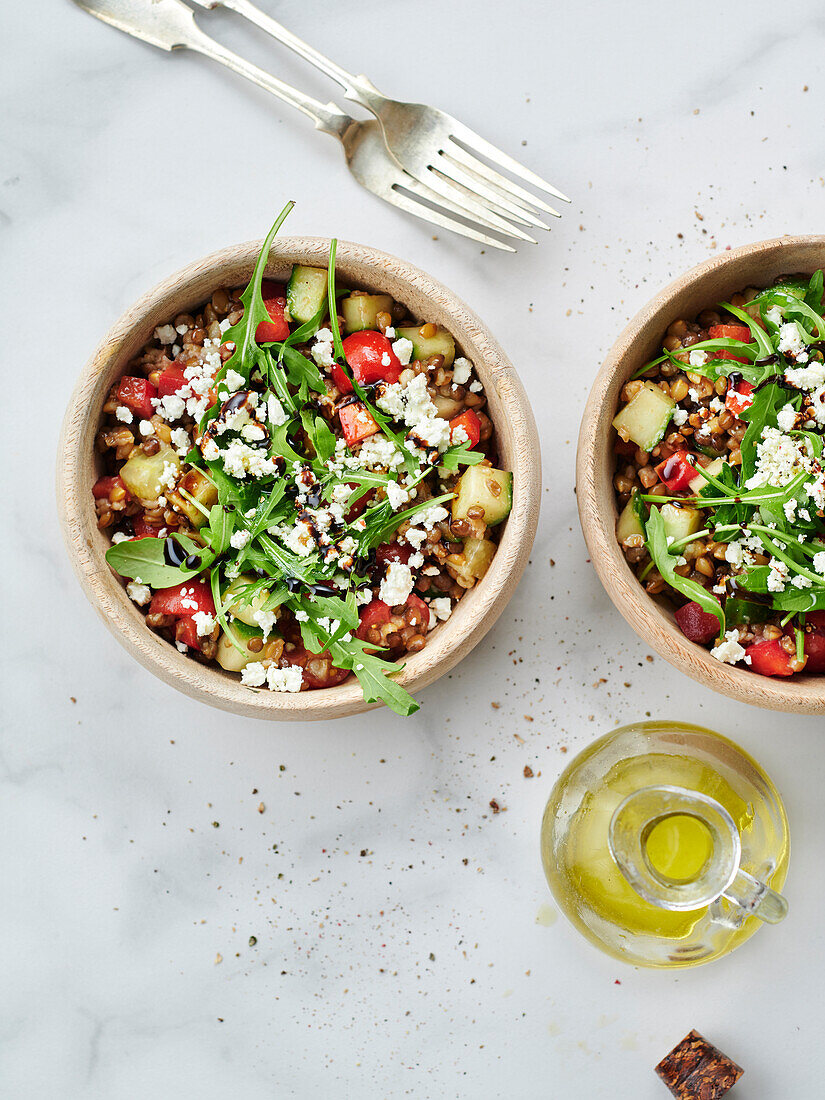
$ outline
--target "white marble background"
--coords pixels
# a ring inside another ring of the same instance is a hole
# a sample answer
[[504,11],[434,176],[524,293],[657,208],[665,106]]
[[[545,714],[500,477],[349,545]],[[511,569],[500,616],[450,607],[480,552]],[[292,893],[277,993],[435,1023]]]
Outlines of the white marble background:
[[[767,713],[710,695],[647,653],[599,588],[579,534],[572,488],[576,425],[595,369],[625,320],[671,277],[720,248],[787,232],[823,231],[825,18],[818,3],[615,3],[441,2],[334,4],[260,0],[298,32],[394,94],[442,105],[553,179],[577,201],[549,237],[509,258],[430,231],[360,191],[345,171],[339,150],[300,116],[198,57],[164,55],[89,19],[67,1],[4,4],[0,12],[0,273],[3,313],[4,457],[4,730],[0,760],[0,836],[2,840],[0,1095],[11,1098],[107,1100],[315,1097],[661,1098],[652,1065],[693,1026],[746,1066],[741,1100],[818,1097],[823,1026],[823,721]],[[191,259],[224,244],[261,235],[287,197],[299,199],[288,230],[369,242],[421,264],[467,299],[500,337],[533,397],[544,445],[544,510],[530,570],[496,629],[453,674],[423,693],[421,713],[405,722],[383,712],[326,725],[264,725],[196,705],[129,661],[88,607],[69,568],[54,519],[53,469],[59,418],[78,371],[106,328],[137,295]],[[701,721],[732,735],[766,764],[786,797],[792,825],[791,916],[722,963],[674,976],[633,970],[601,956],[552,913],[537,854],[541,807],[568,754],[611,726],[650,714]],[[324,99],[338,90],[231,17],[205,17],[204,26]],[[491,816],[491,797],[508,809]]]

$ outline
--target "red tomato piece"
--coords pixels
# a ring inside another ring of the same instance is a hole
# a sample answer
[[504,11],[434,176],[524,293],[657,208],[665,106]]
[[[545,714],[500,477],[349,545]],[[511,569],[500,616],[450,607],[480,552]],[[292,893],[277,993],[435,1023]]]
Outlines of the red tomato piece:
[[342,429],[347,445],[351,447],[376,433],[380,430],[379,426],[363,403],[359,402],[354,402],[339,408],[338,412]]
[[415,609],[418,613],[419,617],[419,621],[416,625],[423,627],[423,633],[426,633],[429,624],[430,612],[429,608],[423,599],[412,593],[406,601],[405,607]]
[[383,566],[390,562],[395,562],[407,564],[413,552],[412,547],[408,545],[403,546],[396,542],[379,545],[376,549],[375,554],[375,559],[377,564]]
[[825,610],[819,610],[806,613],[806,625],[816,631],[825,633]]
[[[343,347],[346,361],[354,378],[361,386],[369,386],[379,381],[391,383],[397,382],[403,367],[393,350],[389,339],[377,331],[365,330],[350,334],[343,340]],[[332,368],[332,378],[341,394],[352,392],[353,386],[339,365],[335,364]]]
[[688,639],[701,644],[706,644],[712,641],[719,635],[720,629],[719,620],[712,614],[703,610],[697,602],[691,602],[677,609],[674,616],[677,624]]
[[804,652],[807,658],[805,671],[811,673],[825,673],[825,633],[815,630],[810,632],[806,632],[804,636]]
[[789,665],[794,655],[786,651],[780,643],[780,639],[758,642],[747,647],[745,656],[750,658],[749,666],[752,671],[767,676],[792,676],[795,670]]
[[266,343],[276,341],[283,341],[289,334],[289,325],[285,318],[286,302],[286,293],[284,285],[268,280],[263,280],[261,289],[265,307],[270,318],[269,322],[260,322],[256,331],[256,343]]
[[743,379],[728,389],[725,399],[725,407],[737,418],[753,404],[753,394],[754,386]]
[[175,640],[199,651],[201,650],[201,646],[196,624],[192,617],[179,618],[175,628]]
[[149,609],[150,613],[170,615],[179,618],[191,618],[196,612],[206,612],[215,616],[215,607],[210,586],[206,581],[196,578],[172,587],[155,591]]
[[158,384],[157,389],[159,397],[174,395],[182,388],[188,385],[183,368],[176,364],[173,364],[162,371],[158,379]]
[[382,625],[388,622],[392,614],[390,607],[378,598],[361,608],[359,615],[360,619],[359,627],[356,631],[356,637],[362,640],[367,640],[368,631],[374,626]]
[[[752,340],[752,336],[749,328],[745,325],[731,324],[724,324],[710,327],[708,331],[710,339],[723,338],[731,338],[749,344]],[[727,360],[743,363],[750,362],[747,358],[737,356],[732,350],[722,348],[710,353],[712,357]]]
[[135,538],[152,537],[158,537],[160,528],[147,523],[145,519],[145,513],[142,512],[132,518],[132,522],[134,531]]
[[655,466],[655,471],[670,492],[681,491],[688,488],[692,479],[696,476],[695,461],[693,456],[687,451],[681,450],[676,452],[667,459]]
[[148,379],[134,376],[126,376],[121,379],[117,393],[117,400],[142,419],[150,419],[155,410],[151,400],[157,398],[158,392],[156,387],[150,383]]
[[[345,519],[347,523],[351,523],[363,513],[375,494],[375,489],[369,489],[364,494],[353,501],[345,515]],[[353,490],[358,487],[355,485],[350,485]]]
[[331,657],[328,651],[323,651],[318,654],[314,654],[299,644],[291,651],[284,654],[284,658],[291,664],[300,666],[302,670],[303,688],[310,690],[320,689],[335,686],[344,681],[349,675],[349,670],[339,668],[333,665]]
[[463,429],[469,439],[466,444],[471,450],[479,444],[481,429],[481,423],[477,414],[471,409],[467,409],[450,421],[450,438],[452,443],[458,442],[454,439],[454,434],[457,429]]
[[93,495],[95,499],[101,499],[108,498],[113,488],[117,486],[123,489],[125,493],[125,501],[131,500],[131,495],[122,480],[119,476],[106,476],[100,478],[93,486]]

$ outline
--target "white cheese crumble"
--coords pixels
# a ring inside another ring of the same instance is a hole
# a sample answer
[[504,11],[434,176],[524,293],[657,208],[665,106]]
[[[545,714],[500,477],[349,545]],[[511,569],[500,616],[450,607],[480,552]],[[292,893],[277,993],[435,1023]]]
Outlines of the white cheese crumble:
[[706,352],[702,350],[694,350],[689,352],[689,362],[690,366],[697,367],[703,366],[707,363],[708,357]]
[[391,481],[386,484],[386,493],[391,507],[393,511],[397,511],[409,498],[409,493],[396,482]]
[[318,366],[331,366],[335,363],[334,356],[333,334],[329,328],[322,328],[317,331],[315,335],[315,340],[310,350],[312,357]]
[[177,334],[175,328],[170,324],[166,324],[158,327],[154,330],[154,337],[162,344],[167,345],[175,343]]
[[239,550],[243,549],[249,542],[251,538],[251,532],[247,530],[241,530],[234,531],[230,538],[230,544],[232,548]]
[[804,363],[808,361],[808,354],[805,350],[805,342],[797,322],[789,322],[781,325],[779,332],[779,340],[778,349],[781,353],[793,356],[797,362]]
[[231,393],[237,392],[246,386],[246,380],[240,373],[231,368],[227,370],[222,382]]
[[267,685],[271,691],[293,693],[300,692],[303,678],[303,669],[299,666],[290,666],[282,669],[275,666],[270,666],[266,674]]
[[406,386],[399,383],[382,386],[376,402],[379,408],[395,418],[403,421],[411,430],[411,434],[424,444],[443,450],[450,445],[450,426],[448,421],[438,416],[437,410],[427,390],[427,376],[419,373]]
[[483,388],[481,381],[476,380],[471,382],[468,388],[470,392],[476,393],[480,393]]
[[130,541],[130,536],[122,532],[116,532],[112,537],[111,541],[115,545],[124,541]]
[[777,422],[779,429],[785,432],[789,432],[793,430],[796,422],[796,411],[791,403],[787,403],[777,412]]
[[241,670],[241,681],[244,685],[254,687],[262,686],[266,683],[267,669],[261,662],[250,662]]
[[152,597],[151,589],[146,585],[141,583],[136,579],[127,583],[126,588],[127,594],[131,600],[141,606],[149,603]]
[[402,365],[405,366],[409,364],[411,360],[413,349],[413,343],[408,339],[403,337],[396,340],[392,343],[392,350]]
[[797,368],[790,368],[785,371],[784,377],[787,382],[798,389],[811,391],[825,384],[825,364],[816,362],[809,366]]
[[725,663],[735,664],[742,660],[745,656],[745,649],[739,642],[739,631],[735,629],[726,632],[724,640],[718,645],[711,650],[711,655],[718,660]]
[[191,438],[184,428],[178,427],[171,431],[171,441],[177,452],[181,457],[185,456],[191,448],[192,444]]
[[460,357],[455,359],[453,366],[453,382],[459,385],[465,385],[470,379],[473,367],[471,361],[464,357]]
[[278,616],[277,608],[276,610],[258,610],[253,612],[253,618],[263,632],[264,642],[268,639],[269,635],[274,629]]
[[688,411],[678,406],[673,410],[672,417],[673,423],[678,427],[684,426],[688,418]]
[[413,577],[409,566],[400,562],[389,562],[386,577],[382,580],[379,592],[379,598],[390,607],[394,607],[404,604],[412,591],[413,585]]
[[825,576],[825,551],[814,554],[813,561],[813,566],[814,570],[824,576]]
[[216,622],[215,618],[211,613],[203,611],[198,611],[192,617],[195,623],[196,629],[198,636],[209,636],[214,629]]
[[283,407],[281,402],[274,394],[270,394],[267,399],[266,410],[266,415],[269,422],[274,426],[281,426],[289,419]]
[[446,621],[450,616],[452,612],[452,602],[450,598],[446,596],[435,598],[429,601],[429,606],[439,621]]
[[779,328],[782,326],[784,321],[781,310],[779,306],[773,306],[766,311],[766,319],[771,322]]
[[771,558],[770,563],[770,571],[767,580],[767,589],[771,592],[781,592],[785,590],[789,575],[789,569],[785,562],[775,558]]
[[139,431],[142,437],[147,437],[154,434],[154,427],[150,420],[141,420],[139,424]]
[[133,422],[133,413],[126,407],[121,405],[116,408],[115,413],[116,419],[124,423],[129,424]]
[[795,439],[772,427],[766,427],[762,434],[762,441],[757,444],[757,455],[756,472],[746,483],[747,490],[767,485],[782,487],[792,480],[800,471],[811,471],[811,461],[806,448],[804,439]]

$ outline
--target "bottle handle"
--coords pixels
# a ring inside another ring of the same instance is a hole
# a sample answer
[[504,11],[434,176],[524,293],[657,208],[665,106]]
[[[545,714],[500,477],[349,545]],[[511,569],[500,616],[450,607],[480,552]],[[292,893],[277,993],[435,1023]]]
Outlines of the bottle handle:
[[732,882],[722,895],[729,902],[748,916],[754,916],[767,923],[774,924],[781,922],[788,914],[788,902],[782,895],[740,868]]

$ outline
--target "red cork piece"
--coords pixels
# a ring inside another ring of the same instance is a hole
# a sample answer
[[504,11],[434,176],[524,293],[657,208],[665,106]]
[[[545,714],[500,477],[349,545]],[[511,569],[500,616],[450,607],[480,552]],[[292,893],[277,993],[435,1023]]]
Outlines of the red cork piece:
[[656,1073],[678,1100],[718,1100],[728,1092],[743,1074],[744,1070],[693,1029],[655,1068]]

